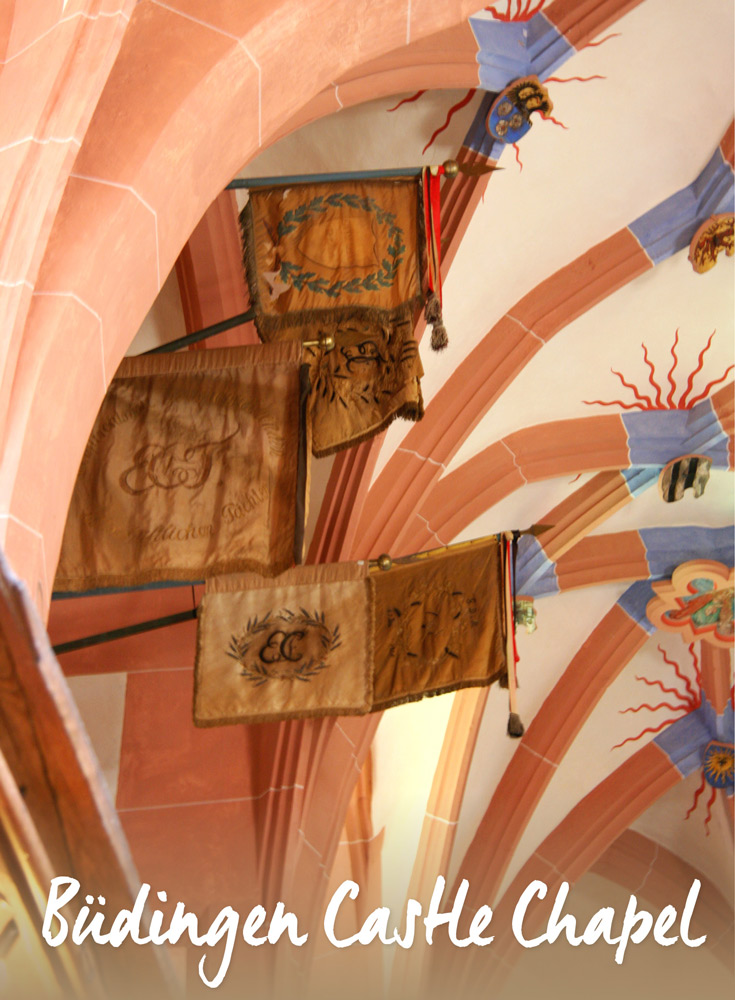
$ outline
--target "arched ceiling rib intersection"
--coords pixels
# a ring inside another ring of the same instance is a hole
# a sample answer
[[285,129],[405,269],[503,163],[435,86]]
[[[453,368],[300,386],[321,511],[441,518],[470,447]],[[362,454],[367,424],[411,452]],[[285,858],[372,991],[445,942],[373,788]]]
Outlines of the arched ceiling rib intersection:
[[[695,525],[611,532],[604,522],[625,506],[633,523],[640,498],[653,492],[659,468],[681,450],[711,451],[719,475],[733,468],[731,383],[692,409],[626,413],[584,409],[583,399],[617,395],[607,368],[626,365],[643,338],[665,371],[674,330],[682,325],[682,370],[691,372],[714,323],[719,331],[708,361],[716,378],[732,358],[732,264],[723,257],[710,275],[693,275],[685,261],[688,238],[709,213],[732,205],[732,103],[709,99],[731,75],[731,9],[719,0],[706,0],[694,18],[689,4],[666,1],[581,3],[553,0],[525,33],[485,15],[472,22],[481,86],[500,89],[520,68],[502,63],[523,44],[523,70],[546,76],[605,75],[605,81],[552,86],[556,109],[569,131],[538,122],[521,148],[522,173],[507,150],[502,154],[503,173],[481,181],[462,177],[444,190],[448,240],[445,306],[452,347],[436,358],[423,347],[428,405],[425,420],[408,430],[398,422],[380,439],[335,460],[312,550],[334,559],[403,552],[452,541],[465,529],[497,530],[492,510],[515,490],[520,511],[528,484],[554,478],[564,499],[545,508],[556,529],[523,546],[523,584],[539,596],[539,632],[520,641],[530,709],[522,742],[503,746],[485,774],[479,763],[503,737],[505,707],[499,692],[448,695],[441,730],[427,735],[420,706],[400,708],[406,729],[389,748],[400,754],[401,739],[431,739],[435,768],[419,773],[404,793],[418,804],[405,838],[387,823],[382,851],[385,868],[405,873],[376,896],[401,907],[412,879],[430,887],[435,869],[468,871],[478,903],[532,876],[538,863],[575,875],[596,864],[664,789],[682,784],[656,744],[639,745],[620,767],[608,752],[618,713],[607,713],[597,746],[586,723],[609,687],[622,709],[634,695],[633,661],[643,669],[657,658],[644,606],[651,584],[685,558],[706,556],[732,562],[732,551],[704,495]],[[373,816],[387,815],[387,742],[375,718],[280,725],[264,738],[273,751],[272,776],[256,821],[261,835],[274,838],[273,854],[258,861],[261,889],[274,898],[300,881],[299,898],[313,917],[323,894],[357,772],[373,740],[375,771]],[[276,132],[369,95],[392,79],[419,82],[412,69],[438,47],[430,40],[403,56],[396,28],[397,56],[339,78],[305,106],[261,87],[259,100],[277,100]],[[192,177],[182,176],[181,198],[190,213],[174,227],[171,198],[148,210],[145,166],[138,175],[108,181],[127,188],[113,214],[138,234],[136,247],[155,245],[157,260],[170,262],[202,199],[188,190]],[[121,101],[137,61],[124,42],[114,84],[100,106],[76,177],[70,183],[77,211],[97,175],[87,165],[108,160],[114,135],[100,139],[113,98]],[[96,315],[89,352],[103,346],[106,379],[141,303],[126,309],[109,336],[108,302],[98,306],[84,293]],[[65,263],[59,251],[70,239],[69,218],[61,213],[40,289],[66,295],[80,258]],[[348,168],[374,148],[386,107],[354,119],[374,122],[371,129],[351,127],[348,111],[337,113]],[[467,128],[460,157],[495,162],[502,151],[481,132],[482,93],[459,119]],[[600,754],[609,773],[582,795],[567,757],[570,749]],[[417,160],[425,123],[420,103],[401,111],[406,155]],[[556,651],[544,647],[544,619],[574,608],[580,616]],[[552,780],[566,789],[565,814],[557,825],[543,810],[544,795]],[[145,3],[131,17],[141,39],[147,18],[168,18],[166,5]],[[700,328],[677,315],[685,284],[690,298],[702,303]],[[646,301],[639,327],[617,328],[614,319],[635,301]],[[266,154],[293,173],[290,157],[300,141],[297,133]],[[660,39],[656,88],[648,86],[652,37]],[[465,27],[451,35],[463,67],[470,47]],[[83,252],[99,251],[101,235],[87,219]],[[699,116],[700,126],[682,151],[681,120]],[[32,326],[59,303],[35,298]],[[34,378],[28,381],[20,410],[32,414]],[[305,131],[299,171],[309,171],[309,138]],[[580,364],[576,343],[586,338],[595,348]],[[23,514],[45,534],[33,502]],[[612,29],[619,36],[598,47],[584,48]],[[594,843],[582,859],[584,833],[595,828]],[[237,54],[255,82],[248,51]],[[598,806],[612,788],[611,803],[603,817]],[[365,864],[364,878],[378,879],[381,872]],[[543,421],[527,418],[533,407],[543,409]],[[561,478],[591,473],[580,485]],[[129,831],[141,817],[127,815]]]

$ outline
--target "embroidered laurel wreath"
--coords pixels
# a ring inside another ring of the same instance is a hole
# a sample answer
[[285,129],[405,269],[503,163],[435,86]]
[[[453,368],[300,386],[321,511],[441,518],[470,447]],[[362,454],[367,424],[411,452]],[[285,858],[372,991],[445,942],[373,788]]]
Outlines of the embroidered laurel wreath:
[[328,655],[341,645],[339,623],[332,629],[326,624],[324,612],[314,611],[313,615],[301,607],[297,613],[285,608],[274,615],[269,611],[263,618],[249,618],[245,628],[239,635],[232,634],[227,655],[242,664],[241,676],[259,686],[270,680],[298,680],[307,682],[328,666]]
[[279,275],[282,282],[289,283],[300,292],[304,286],[312,292],[335,299],[340,293],[359,294],[364,291],[377,291],[380,287],[391,287],[406,249],[401,228],[397,226],[395,214],[382,209],[370,196],[360,197],[354,194],[337,192],[327,196],[317,195],[307,203],[285,212],[277,230],[279,239],[296,230],[315,216],[325,212],[330,208],[349,208],[373,214],[378,225],[387,227],[388,246],[379,268],[362,278],[354,277],[349,280],[338,280],[331,283],[325,278],[312,271],[306,271],[298,264],[285,260],[281,261]]

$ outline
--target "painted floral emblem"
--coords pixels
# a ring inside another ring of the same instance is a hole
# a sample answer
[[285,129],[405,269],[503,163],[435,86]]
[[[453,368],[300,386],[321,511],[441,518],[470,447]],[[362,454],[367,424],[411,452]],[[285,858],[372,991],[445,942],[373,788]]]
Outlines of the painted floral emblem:
[[703,770],[705,778],[709,785],[715,788],[724,789],[735,785],[734,766],[734,750],[732,744],[712,740],[705,749],[703,763]]
[[735,638],[734,617],[734,571],[715,561],[698,560],[683,564],[674,571],[670,581],[663,581],[652,585],[657,596],[650,601],[647,607],[647,615],[652,624],[664,630],[679,633],[687,643],[701,639],[716,646],[731,647]]
[[735,251],[734,224],[734,217],[732,213],[720,213],[713,216],[700,226],[692,239],[688,257],[695,272],[704,273],[714,267],[721,252],[724,251],[726,255],[732,257]]
[[307,682],[329,666],[329,655],[341,645],[339,623],[332,628],[326,621],[324,612],[315,611],[311,613],[301,607],[296,613],[284,608],[275,614],[269,612],[263,617],[249,618],[243,632],[232,635],[227,654],[241,665],[241,676],[258,687],[272,680],[296,680]]

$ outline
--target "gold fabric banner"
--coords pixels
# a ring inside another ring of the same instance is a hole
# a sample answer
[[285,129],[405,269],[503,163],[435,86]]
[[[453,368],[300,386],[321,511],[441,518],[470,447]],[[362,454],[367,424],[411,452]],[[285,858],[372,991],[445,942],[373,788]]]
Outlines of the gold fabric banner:
[[486,685],[507,675],[504,633],[504,594],[501,545],[494,540],[417,557],[394,565],[392,569],[374,574],[375,600],[375,661],[373,709],[378,710],[408,701],[465,687]]
[[210,579],[199,613],[194,714],[196,725],[211,725],[337,714],[362,714],[464,687],[486,685],[507,676],[504,636],[504,599],[501,546],[494,541],[410,558],[389,570],[367,573],[365,564],[347,563],[294,568],[271,582],[253,576]]
[[124,359],[104,399],[80,467],[69,512],[55,584],[57,591],[75,591],[169,580],[192,580],[249,569],[268,574],[278,574],[301,558],[306,481],[308,477],[304,391],[306,369],[302,370],[300,346],[292,342],[268,345],[143,356]]
[[344,563],[291,569],[269,584],[258,576],[225,577],[209,581],[199,609],[195,684],[194,719],[197,725],[208,726],[245,721],[254,722],[340,714],[365,714],[371,705],[372,637],[372,611],[366,565]]
[[325,314],[362,315],[370,311],[390,311],[421,298],[418,243],[420,187],[415,179],[344,181],[327,184],[298,184],[250,191],[248,203],[241,215],[248,278],[259,332],[266,341],[281,328],[324,318]]
[[[310,403],[313,455],[322,457],[366,440],[385,428],[397,417],[416,421],[424,415],[420,381],[423,371],[417,345],[413,337],[413,318],[410,310],[405,308],[392,315],[370,320],[354,319],[334,319],[305,327],[296,327],[282,331],[281,337],[308,342],[304,349],[304,362],[309,365],[312,396]],[[336,347],[328,352],[312,344],[326,334],[333,336]]]
[[313,346],[305,347],[305,361],[309,363],[313,390],[313,453],[319,458],[373,437],[397,417],[417,421],[424,415],[420,384],[423,371],[413,332],[415,306],[421,299],[420,268],[423,215],[420,206],[421,185],[417,179],[361,180],[251,190],[241,217],[246,268],[258,329],[263,341],[295,339],[310,343],[332,336],[335,347],[330,352]]

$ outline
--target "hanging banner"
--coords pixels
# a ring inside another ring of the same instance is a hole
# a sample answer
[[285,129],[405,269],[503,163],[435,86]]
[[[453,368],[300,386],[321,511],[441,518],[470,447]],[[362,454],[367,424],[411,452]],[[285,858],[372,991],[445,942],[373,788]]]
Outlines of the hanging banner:
[[301,560],[308,470],[308,423],[305,418],[309,371],[302,365],[300,344],[278,344],[125,358],[107,392],[82,459],[69,512],[55,584],[56,591],[77,591],[173,580],[193,580],[250,569],[272,576]]
[[[253,189],[241,217],[245,264],[258,331],[263,341],[297,339],[309,345],[332,337],[332,351],[308,345],[305,350],[314,390],[313,415],[313,452],[318,458],[366,440],[387,427],[393,419],[419,420],[424,415],[420,384],[423,370],[413,332],[416,307],[422,302],[421,273],[427,247],[422,179],[355,180]],[[426,308],[433,322],[441,324],[440,302],[432,289]]]
[[[424,414],[420,382],[423,371],[413,331],[413,316],[410,310],[404,309],[376,320],[350,319],[334,319],[307,327],[295,327],[281,332],[283,336],[304,342],[304,361],[309,367],[312,396],[310,400],[312,451],[316,457],[323,457],[367,439],[384,429],[397,417],[417,421]],[[332,336],[335,348],[327,352],[316,343],[326,336]]]
[[419,234],[419,187],[414,179],[398,179],[297,185],[254,189],[241,216],[247,274],[259,333],[264,340],[272,339],[282,328],[340,316],[367,319],[421,300]]
[[271,582],[252,575],[210,579],[199,612],[194,708],[194,723],[205,726],[340,714],[361,714],[465,687],[487,685],[507,676],[504,634],[504,596],[501,547],[494,540],[412,557],[385,571],[369,572],[365,563],[346,563],[294,568]]
[[208,582],[207,591],[199,607],[194,710],[195,723],[204,727],[244,721],[253,722],[341,714],[363,714],[370,710],[372,681],[372,604],[366,564],[346,563],[301,567],[287,571],[270,583],[255,575],[217,578]]
[[373,574],[375,613],[375,660],[373,706],[376,710],[465,687],[486,685],[507,676],[504,623],[504,593],[501,546],[495,540],[468,546],[449,547],[437,553],[402,560],[391,569]]

